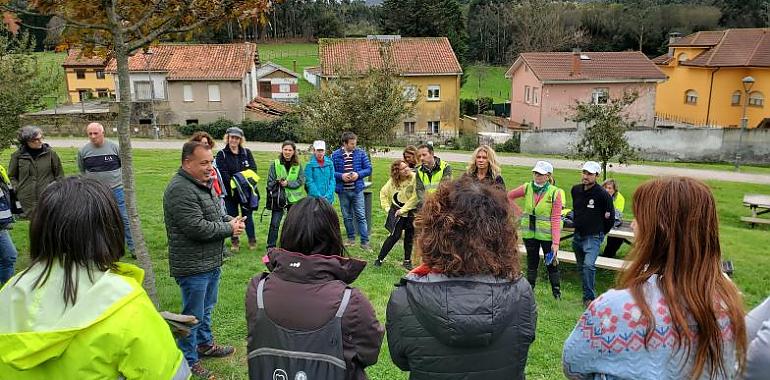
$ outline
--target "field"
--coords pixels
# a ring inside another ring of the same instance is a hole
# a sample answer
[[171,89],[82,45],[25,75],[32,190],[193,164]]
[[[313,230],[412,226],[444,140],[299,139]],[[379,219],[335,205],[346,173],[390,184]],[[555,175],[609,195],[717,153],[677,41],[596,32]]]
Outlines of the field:
[[[754,306],[770,294],[770,234],[766,228],[749,229],[738,220],[749,212],[741,203],[742,193],[770,193],[770,186],[711,181],[710,185],[717,199],[720,222],[721,241],[724,258],[733,261],[736,269],[734,279],[744,294],[747,306]],[[163,310],[180,311],[180,290],[168,273],[167,246],[162,213],[162,194],[167,183],[178,168],[178,152],[170,150],[134,150],[140,210],[145,235],[156,272],[158,291]],[[244,249],[224,264],[218,304],[214,313],[214,332],[219,342],[237,346],[237,354],[230,358],[208,361],[207,365],[219,373],[221,379],[246,379],[245,345],[244,292],[249,279],[265,269],[260,261],[270,217],[259,221],[259,211],[255,217],[260,250],[250,252]],[[559,303],[553,300],[543,272],[540,277],[536,291],[539,315],[536,340],[530,350],[527,372],[528,379],[563,379],[560,368],[561,347],[582,312],[580,281],[573,264],[561,264],[563,298]],[[380,320],[384,323],[387,300],[394,284],[405,272],[400,268],[398,258],[402,253],[399,243],[381,268],[367,267],[354,285],[364,291],[374,305]],[[379,363],[367,369],[370,378],[379,380],[406,379],[407,375],[391,364],[386,343],[382,347]],[[23,269],[28,262],[27,222],[19,222],[11,233],[20,253],[17,270]],[[503,170],[508,189],[529,179],[531,175],[528,168],[507,166]],[[385,237],[384,213],[376,208],[373,217],[372,245],[377,250]],[[617,175],[621,190],[625,195],[630,207],[632,191],[646,178],[641,176]],[[379,190],[386,180],[388,161],[377,158],[374,162],[374,189]],[[597,270],[597,290],[601,293],[612,286],[615,272]],[[74,149],[60,149],[59,153],[64,163],[66,173],[75,173]],[[578,171],[560,170],[556,178],[557,182],[565,187],[578,181]],[[255,155],[262,178],[267,177],[267,164],[276,154],[259,153]],[[377,253],[366,253],[356,248],[348,252],[350,256],[361,258],[371,263]],[[0,156],[0,162],[7,162],[11,151],[5,151]],[[463,169],[461,165],[453,164],[456,173]],[[628,246],[624,246],[620,254],[628,253]],[[563,249],[569,249],[569,243],[563,243]]]

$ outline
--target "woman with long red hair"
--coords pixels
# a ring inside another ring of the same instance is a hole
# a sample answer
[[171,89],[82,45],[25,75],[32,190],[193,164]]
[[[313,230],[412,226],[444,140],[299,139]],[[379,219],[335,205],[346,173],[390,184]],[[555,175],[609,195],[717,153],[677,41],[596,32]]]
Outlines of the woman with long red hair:
[[633,203],[635,241],[631,254],[632,262],[620,277],[617,290],[609,290],[592,302],[565,343],[563,358],[564,373],[571,379],[617,378],[626,379],[735,379],[744,366],[747,347],[743,304],[737,288],[721,271],[721,255],[716,204],[710,189],[701,181],[684,177],[665,177],[651,180],[641,185],[634,194]]

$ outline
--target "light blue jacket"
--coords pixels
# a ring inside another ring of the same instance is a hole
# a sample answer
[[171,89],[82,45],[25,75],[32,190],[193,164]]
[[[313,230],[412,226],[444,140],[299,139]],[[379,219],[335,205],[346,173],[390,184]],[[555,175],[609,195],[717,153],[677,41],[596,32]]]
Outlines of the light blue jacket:
[[320,166],[315,156],[311,156],[310,160],[305,167],[305,178],[308,196],[319,198],[324,197],[330,204],[334,204],[335,182],[335,175],[334,166],[332,160],[329,156],[324,156],[324,167]]

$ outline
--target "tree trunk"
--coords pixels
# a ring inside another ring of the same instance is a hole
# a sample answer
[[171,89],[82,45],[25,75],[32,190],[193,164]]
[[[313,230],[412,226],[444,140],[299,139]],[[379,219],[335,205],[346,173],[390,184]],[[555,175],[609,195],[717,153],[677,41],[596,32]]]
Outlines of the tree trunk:
[[149,297],[157,308],[159,304],[157,297],[154,272],[151,259],[147,250],[142,230],[137,206],[130,131],[130,121],[132,106],[128,60],[128,53],[122,32],[114,29],[113,33],[115,50],[115,57],[117,64],[119,93],[120,97],[119,104],[119,110],[117,118],[117,125],[120,149],[120,155],[127,213],[130,221],[130,227],[134,243],[134,252],[138,259],[138,263],[145,273],[143,286]]
[[604,182],[607,178],[607,162],[606,160],[602,160],[601,164],[602,168],[602,178]]

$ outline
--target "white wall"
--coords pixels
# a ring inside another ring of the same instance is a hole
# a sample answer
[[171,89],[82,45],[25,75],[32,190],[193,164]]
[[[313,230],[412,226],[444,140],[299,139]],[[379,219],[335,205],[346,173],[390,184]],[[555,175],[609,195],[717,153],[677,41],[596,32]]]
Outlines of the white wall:
[[[132,100],[136,100],[135,86],[134,85],[137,81],[142,82],[153,81],[154,95],[155,100],[167,100],[167,96],[166,73],[150,73],[152,74],[137,72],[133,72],[129,74],[131,87],[130,89]],[[116,96],[116,100],[120,100],[118,77],[114,76]]]

